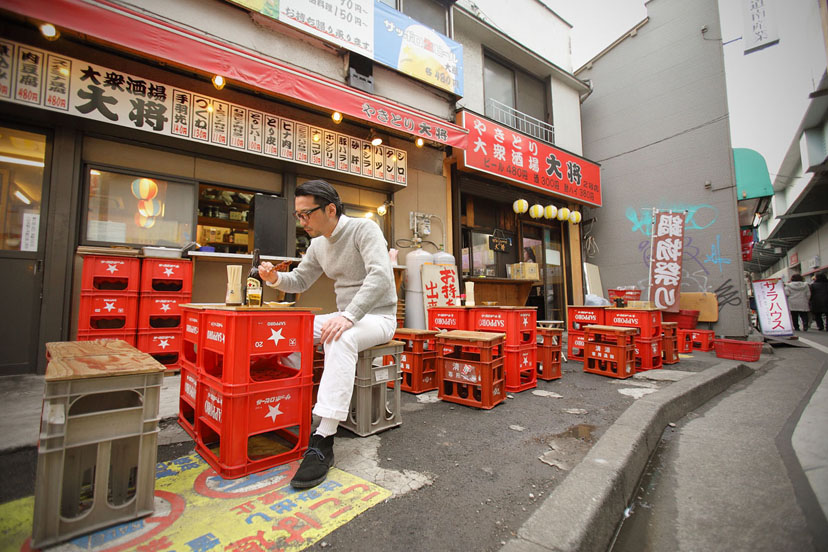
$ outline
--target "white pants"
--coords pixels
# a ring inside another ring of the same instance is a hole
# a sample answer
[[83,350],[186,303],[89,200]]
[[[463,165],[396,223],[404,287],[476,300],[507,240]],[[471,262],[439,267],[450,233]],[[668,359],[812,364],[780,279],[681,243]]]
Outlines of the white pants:
[[[386,343],[392,339],[396,330],[396,320],[393,316],[375,315],[367,314],[351,328],[344,332],[339,338],[324,345],[324,369],[319,386],[316,405],[313,410],[314,414],[323,418],[330,418],[342,421],[348,417],[355,379],[356,365],[359,352],[374,346]],[[341,315],[337,312],[323,315],[315,316],[313,333],[314,345],[320,341],[321,327],[328,319]]]

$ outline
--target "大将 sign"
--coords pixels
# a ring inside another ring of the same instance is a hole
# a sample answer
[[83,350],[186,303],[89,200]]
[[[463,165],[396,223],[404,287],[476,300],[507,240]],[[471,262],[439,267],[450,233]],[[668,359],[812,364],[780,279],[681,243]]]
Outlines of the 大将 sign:
[[596,206],[602,206],[600,175],[600,165],[535,139],[464,109],[458,116],[458,123],[469,131],[468,141],[463,156],[464,166],[511,181],[523,186],[541,190],[571,200]]

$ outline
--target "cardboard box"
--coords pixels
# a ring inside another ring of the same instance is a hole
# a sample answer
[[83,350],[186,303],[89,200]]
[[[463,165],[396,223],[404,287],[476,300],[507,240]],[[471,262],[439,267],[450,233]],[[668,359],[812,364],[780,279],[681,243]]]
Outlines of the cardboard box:
[[514,264],[507,265],[507,271],[510,279],[526,279],[535,281],[539,279],[539,265],[536,263],[530,263],[523,262]]

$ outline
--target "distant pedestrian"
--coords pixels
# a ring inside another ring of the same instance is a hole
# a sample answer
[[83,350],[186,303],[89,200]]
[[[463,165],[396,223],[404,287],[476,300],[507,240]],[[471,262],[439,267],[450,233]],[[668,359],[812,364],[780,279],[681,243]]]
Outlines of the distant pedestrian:
[[788,305],[791,312],[793,326],[795,331],[800,331],[799,322],[801,318],[802,326],[803,331],[807,331],[809,324],[809,303],[811,292],[809,286],[805,283],[801,274],[796,273],[791,276],[791,281],[785,285],[785,291],[788,301]]
[[811,294],[810,301],[810,309],[815,318],[818,330],[823,331],[828,331],[828,278],[825,273],[818,273],[810,287]]

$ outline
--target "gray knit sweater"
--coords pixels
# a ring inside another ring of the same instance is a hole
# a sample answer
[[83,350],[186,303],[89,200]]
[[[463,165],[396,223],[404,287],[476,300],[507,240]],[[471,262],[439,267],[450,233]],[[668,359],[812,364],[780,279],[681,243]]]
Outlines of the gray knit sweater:
[[289,272],[280,272],[277,288],[288,293],[300,293],[306,291],[323,273],[334,281],[337,309],[355,322],[359,320],[366,314],[386,315],[395,316],[397,307],[397,297],[393,272],[387,249],[387,243],[378,225],[370,220],[341,215],[331,237],[319,236],[312,239],[305,255],[296,269]]

